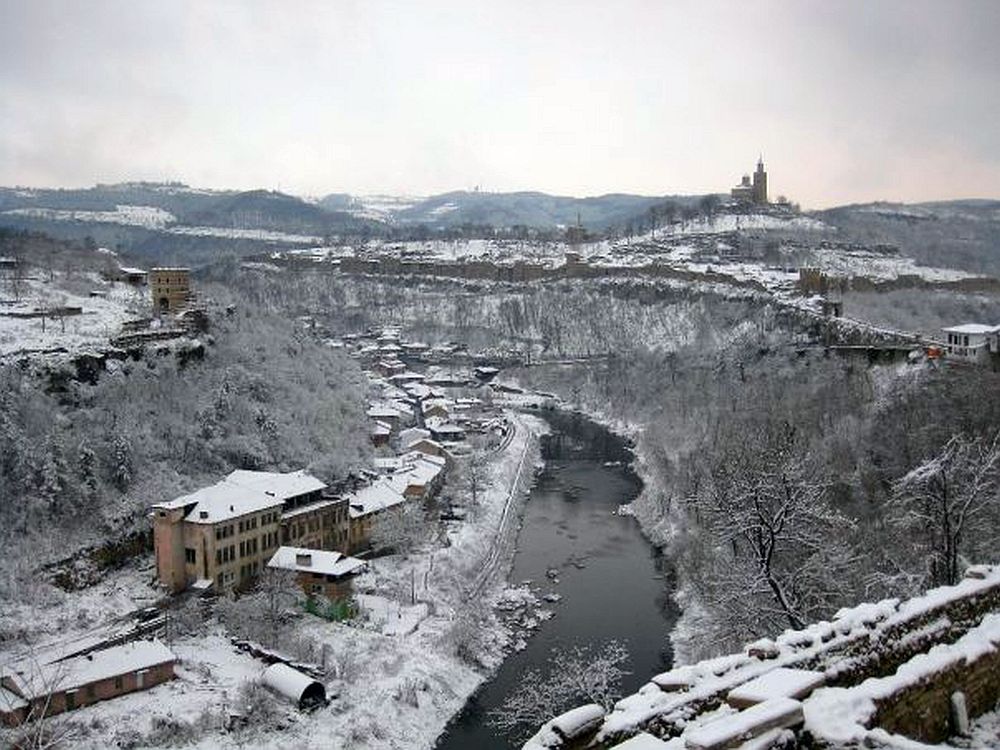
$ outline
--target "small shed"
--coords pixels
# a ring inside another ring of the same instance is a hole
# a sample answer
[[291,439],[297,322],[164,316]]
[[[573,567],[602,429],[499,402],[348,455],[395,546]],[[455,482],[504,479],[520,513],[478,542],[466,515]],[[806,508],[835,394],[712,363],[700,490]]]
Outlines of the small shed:
[[326,702],[326,692],[322,683],[283,663],[275,663],[265,669],[262,680],[264,686],[276,693],[294,702],[300,710],[314,707]]

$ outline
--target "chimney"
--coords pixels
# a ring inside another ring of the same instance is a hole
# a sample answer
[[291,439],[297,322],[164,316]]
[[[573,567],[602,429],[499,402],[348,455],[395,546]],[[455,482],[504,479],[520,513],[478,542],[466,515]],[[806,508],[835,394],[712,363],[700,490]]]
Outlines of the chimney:
[[296,565],[303,567],[311,567],[311,553],[296,553]]

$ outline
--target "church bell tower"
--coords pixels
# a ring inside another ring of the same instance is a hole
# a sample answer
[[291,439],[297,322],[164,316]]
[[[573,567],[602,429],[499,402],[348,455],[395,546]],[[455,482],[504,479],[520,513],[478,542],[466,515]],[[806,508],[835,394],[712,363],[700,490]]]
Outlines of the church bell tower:
[[764,168],[763,160],[761,155],[758,161],[756,169],[753,175],[753,201],[755,204],[764,205],[768,203],[767,190],[767,174]]

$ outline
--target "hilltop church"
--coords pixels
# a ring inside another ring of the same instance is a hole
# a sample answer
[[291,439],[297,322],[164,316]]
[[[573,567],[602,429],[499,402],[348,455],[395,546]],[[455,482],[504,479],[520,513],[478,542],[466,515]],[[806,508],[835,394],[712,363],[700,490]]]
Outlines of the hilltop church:
[[760,205],[765,205],[769,203],[767,195],[767,176],[761,155],[758,161],[753,177],[752,183],[749,175],[744,175],[740,184],[732,188],[731,196],[736,202]]

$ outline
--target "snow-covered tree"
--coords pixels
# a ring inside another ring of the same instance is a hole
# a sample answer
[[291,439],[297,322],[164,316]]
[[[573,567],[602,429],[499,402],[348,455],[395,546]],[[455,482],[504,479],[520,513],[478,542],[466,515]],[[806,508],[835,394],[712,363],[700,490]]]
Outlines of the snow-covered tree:
[[990,439],[958,434],[948,441],[938,454],[914,468],[894,484],[889,523],[901,532],[900,540],[908,540],[909,544],[901,545],[900,552],[915,553],[926,560],[926,583],[932,585],[954,584],[961,578],[963,562],[996,561],[997,555],[998,529],[1000,525],[1000,432]]
[[377,553],[394,553],[406,556],[417,546],[428,538],[430,527],[425,509],[418,500],[410,500],[381,512],[376,516],[371,530],[370,539],[372,547]]
[[622,642],[613,640],[605,643],[556,649],[549,659],[544,673],[538,669],[530,669],[523,673],[518,683],[499,707],[490,712],[488,722],[502,731],[515,734],[524,734],[536,728],[553,716],[576,706],[588,703],[595,703],[609,709],[620,696],[621,680],[630,673],[625,669],[630,657],[627,649]]

